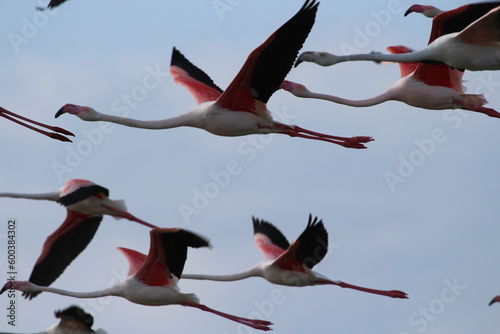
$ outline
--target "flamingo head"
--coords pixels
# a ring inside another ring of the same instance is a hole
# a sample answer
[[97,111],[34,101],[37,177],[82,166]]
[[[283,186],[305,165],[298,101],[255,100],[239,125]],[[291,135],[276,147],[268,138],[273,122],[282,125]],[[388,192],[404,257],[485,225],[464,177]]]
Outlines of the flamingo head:
[[284,80],[280,86],[279,88],[287,91],[298,97],[307,97],[310,92],[304,85],[290,81],[286,80]]
[[404,16],[406,16],[413,12],[420,13],[427,17],[432,18],[443,12],[441,10],[431,5],[422,5],[414,4],[405,12]]
[[30,292],[34,289],[34,284],[27,281],[8,281],[2,288],[0,291],[0,295],[1,294],[6,291],[17,290],[24,292]]
[[338,61],[336,56],[332,54],[326,52],[308,51],[307,51],[300,54],[295,62],[294,67],[297,67],[300,63],[305,62],[313,62],[321,66],[330,66],[336,64]]
[[55,119],[65,113],[69,113],[70,114],[75,115],[81,119],[87,121],[97,121],[101,120],[101,114],[92,108],[91,107],[75,105],[76,104],[66,104],[59,109],[55,116]]

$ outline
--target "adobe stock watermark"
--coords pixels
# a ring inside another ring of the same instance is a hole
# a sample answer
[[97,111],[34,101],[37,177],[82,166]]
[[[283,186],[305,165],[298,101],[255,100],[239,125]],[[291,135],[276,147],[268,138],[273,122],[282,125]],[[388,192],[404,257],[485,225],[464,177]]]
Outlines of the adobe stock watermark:
[[467,289],[467,285],[461,284],[456,277],[451,281],[445,278],[443,282],[445,287],[441,290],[439,296],[431,300],[427,305],[418,308],[418,310],[410,314],[408,319],[410,327],[411,325],[414,330],[398,332],[400,334],[407,334],[422,333],[429,328],[430,325],[437,320],[439,316],[443,314],[450,305]]
[[[41,11],[37,10],[34,10],[33,15],[30,17],[23,16],[20,20],[21,24],[18,32],[9,32],[6,36],[13,50],[16,54],[20,52],[20,48],[26,45],[38,35],[41,29],[45,27],[58,13],[59,9],[54,7],[54,9]],[[45,1],[39,1],[39,6],[45,7],[46,5]]]
[[342,42],[339,46],[342,54],[350,54],[359,53],[364,49],[370,45],[372,41],[382,33],[391,23],[394,15],[400,15],[403,11],[400,0],[389,0],[384,9],[373,10],[375,9],[370,10],[370,15],[371,19],[362,26],[356,26],[353,28],[354,32],[352,43]]
[[[88,129],[83,129],[81,132],[84,138],[80,137],[72,143],[65,145],[66,153],[63,160],[60,161],[56,160],[52,161],[51,166],[54,173],[59,181],[61,182],[65,179],[67,174],[71,174],[83,163],[85,158],[91,155],[95,148],[101,145],[104,141],[105,137],[114,131],[116,124],[105,122],[97,122],[94,128]],[[131,111],[139,107],[140,103],[146,99],[149,93],[160,86],[161,84],[169,75],[168,71],[163,71],[158,64],[154,67],[148,65],[145,69],[146,74],[142,78],[141,83],[131,88],[129,92],[121,94],[120,97],[113,100],[110,105],[111,111],[113,114],[125,117],[129,115]]]
[[[423,165],[427,160],[439,150],[440,145],[447,141],[449,137],[448,134],[450,129],[454,131],[460,129],[463,125],[465,120],[470,117],[473,111],[459,109],[447,110],[443,113],[443,120],[446,127],[439,127],[432,129],[426,137],[414,140],[415,147],[412,151],[404,155],[399,155],[397,159],[398,160],[397,167],[392,170],[386,170],[384,173],[384,178],[391,192],[395,192],[398,185],[403,183],[417,171],[419,167]],[[485,72],[478,77],[479,84],[475,87],[474,94],[483,94],[486,98],[496,91],[500,86],[500,81],[494,79],[493,74]],[[489,117],[485,115],[482,117]]]
[[221,21],[224,20],[224,16],[228,13],[232,13],[235,8],[243,3],[243,0],[213,0],[212,5],[218,16]]
[[[266,135],[255,135],[245,136],[243,141],[237,147],[238,158],[229,160],[218,170],[208,172],[208,181],[201,186],[192,189],[192,198],[187,202],[179,203],[178,209],[186,224],[190,224],[193,216],[197,216],[210,205],[211,201],[218,197],[224,189],[228,187],[233,179],[239,175],[244,171],[244,165],[253,162],[258,156],[274,139],[276,135],[280,136],[280,134],[268,134]],[[281,110],[275,109],[272,112],[275,119],[280,122],[289,124],[291,119],[295,118],[295,115],[288,113],[287,108]]]

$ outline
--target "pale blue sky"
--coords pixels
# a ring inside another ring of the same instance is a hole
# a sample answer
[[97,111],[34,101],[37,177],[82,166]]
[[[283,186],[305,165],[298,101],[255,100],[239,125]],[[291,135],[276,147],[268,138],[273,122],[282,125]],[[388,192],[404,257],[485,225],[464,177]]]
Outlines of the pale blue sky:
[[[498,226],[500,120],[468,112],[421,110],[394,101],[370,108],[356,109],[323,101],[303,100],[279,90],[267,103],[275,118],[319,132],[342,136],[370,135],[376,139],[363,150],[346,149],[336,145],[280,135],[225,138],[192,128],[152,131],[84,122],[68,114],[54,120],[54,114],[65,103],[88,105],[100,111],[144,119],[161,119],[187,111],[196,104],[184,88],[174,84],[167,72],[173,46],[204,71],[224,90],[250,53],[302,6],[303,0],[247,1],[96,1],[70,0],[56,11],[37,12],[34,7],[47,2],[37,1],[4,1],[0,4],[2,21],[0,36],[2,107],[76,133],[73,144],[53,141],[0,118],[2,133],[0,192],[46,192],[59,189],[67,178],[86,178],[110,189],[112,199],[125,199],[131,213],[155,225],[188,228],[211,239],[213,249],[190,250],[185,273],[229,273],[246,269],[262,259],[252,240],[252,215],[272,222],[292,241],[304,230],[309,212],[322,218],[329,232],[331,253],[314,269],[332,279],[378,289],[398,289],[409,293],[409,300],[398,300],[330,286],[294,289],[272,285],[260,278],[231,283],[180,281],[181,291],[196,293],[205,305],[240,316],[260,315],[273,323],[274,333],[358,333],[419,334],[498,333],[500,326],[500,305],[487,306],[493,296],[500,293]],[[0,296],[0,331],[37,332],[56,322],[53,311],[76,303],[95,316],[95,326],[111,333],[200,333],[247,333],[251,330],[206,312],[178,306],[150,307],[133,304],[121,298],[87,301],[45,293],[30,301],[17,298],[17,327],[8,326],[4,313],[10,299]],[[350,49],[385,51],[386,46],[402,44],[417,49],[426,45],[432,21],[418,14],[402,17],[412,1],[321,1],[315,25],[302,50],[320,50],[338,53]],[[147,253],[149,242],[148,229],[130,222],[105,217],[93,241],[52,286],[75,291],[101,290],[123,278],[127,262],[114,247],[123,246]],[[307,63],[291,70],[287,78],[307,85],[312,90],[353,99],[367,98],[382,93],[400,77],[397,65],[380,66],[365,61],[325,68]],[[13,218],[18,221],[17,279],[27,279],[46,237],[64,220],[66,210],[54,203],[23,200],[0,199],[0,254],[5,254],[7,220]],[[486,94],[490,107],[500,109],[500,75],[496,72],[465,73],[467,92]],[[437,1],[433,5],[449,10],[465,3],[457,1]],[[6,256],[0,256],[0,272],[6,273]]]

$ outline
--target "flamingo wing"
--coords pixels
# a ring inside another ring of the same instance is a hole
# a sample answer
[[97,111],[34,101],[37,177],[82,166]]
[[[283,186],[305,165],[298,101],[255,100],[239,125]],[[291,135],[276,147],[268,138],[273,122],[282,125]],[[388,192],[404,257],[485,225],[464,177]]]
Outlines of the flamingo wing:
[[200,104],[204,102],[213,101],[217,100],[224,91],[218,87],[208,75],[199,68],[193,64],[181,53],[174,47],[173,49],[170,68],[170,72],[173,77],[174,82],[186,88],[196,100],[197,104]]
[[464,89],[462,81],[463,72],[457,69],[451,67],[444,63],[439,62],[433,63],[420,62],[414,73],[415,78],[419,79],[426,84],[430,86],[439,86],[451,88],[460,93],[464,93]]
[[310,214],[307,227],[305,229],[295,242],[293,242],[286,252],[279,257],[274,263],[278,267],[289,270],[303,271],[305,267],[311,269],[325,257],[328,250],[328,235],[322,221],[317,219],[317,217],[313,218]]
[[71,191],[65,192],[64,191],[58,201],[61,204],[67,207],[68,206],[76,203],[96,195],[103,194],[107,197],[109,197],[109,190],[101,186],[94,184],[89,185],[81,186],[75,189],[71,189]]
[[218,106],[229,110],[255,112],[256,100],[265,104],[271,96],[279,87],[290,70],[297,55],[309,33],[314,23],[319,2],[307,0],[299,11],[276,31],[263,43],[251,52],[244,64],[226,90],[217,101]]
[[489,12],[473,22],[464,29],[456,36],[462,40],[462,41],[470,43],[491,45],[492,44],[496,45],[500,40],[500,5],[495,8],[489,11]]
[[[103,217],[101,216],[90,216],[71,210],[67,210],[67,217],[60,227],[50,235],[47,238],[43,245],[41,254],[37,260],[30,276],[29,281],[37,285],[48,286],[56,280],[63,272],[70,263],[83,251],[93,238],[98,228]],[[31,299],[37,296],[40,292],[32,292],[28,293],[22,293],[25,297]]]
[[[408,63],[404,63],[400,62],[398,64],[400,68],[400,74],[401,78],[405,77],[415,71],[419,63],[417,62]],[[399,45],[397,46],[390,46],[386,48],[391,54],[401,54],[406,53],[413,52],[413,50],[405,46]]]
[[252,218],[254,230],[254,241],[257,247],[263,254],[265,258],[270,259],[275,259],[285,252],[288,248],[290,244],[282,233],[274,226],[266,221],[260,220],[253,217]]
[[130,249],[122,247],[117,247],[117,248],[125,257],[126,258],[129,265],[129,270],[127,276],[131,276],[135,274],[143,264],[147,257],[146,255],[137,251]]
[[462,6],[452,10],[446,11],[436,16],[433,20],[429,42],[429,44],[437,38],[443,35],[464,30],[468,25],[477,20],[494,8],[500,6],[500,2],[484,2],[482,3],[470,4]]
[[196,248],[209,246],[209,242],[205,239],[191,232],[177,228],[155,228],[150,230],[150,249],[144,262],[134,276],[138,280],[150,286],[164,286],[169,284],[174,277],[179,278],[182,273],[187,256],[187,247],[191,247]]

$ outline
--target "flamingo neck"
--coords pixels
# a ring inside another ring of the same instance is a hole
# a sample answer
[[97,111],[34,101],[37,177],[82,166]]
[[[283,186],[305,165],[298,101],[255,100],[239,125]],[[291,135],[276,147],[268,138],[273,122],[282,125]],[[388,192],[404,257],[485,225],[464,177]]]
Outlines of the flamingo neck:
[[80,298],[96,298],[108,296],[121,296],[120,292],[114,287],[102,290],[87,292],[77,292],[60,289],[56,288],[41,286],[33,286],[29,292],[47,292],[71,297]]
[[432,48],[424,48],[424,49],[417,51],[407,53],[397,54],[371,53],[365,54],[339,55],[330,55],[324,60],[332,65],[337,63],[349,61],[372,61],[379,62],[383,61],[394,62],[402,62],[406,63],[411,62],[420,62],[426,60],[430,61],[437,60],[435,53]]
[[28,199],[41,200],[45,200],[58,201],[60,197],[60,192],[58,191],[56,192],[45,193],[37,194],[33,194],[11,193],[0,193],[0,197],[19,198]]
[[182,274],[181,278],[184,279],[209,280],[214,281],[235,281],[244,279],[252,277],[256,277],[261,276],[261,271],[258,267],[254,267],[250,269],[239,273],[223,275],[215,275],[193,274]]
[[393,100],[397,99],[393,91],[389,89],[388,91],[380,95],[371,98],[360,100],[352,100],[343,98],[336,96],[311,92],[307,96],[303,96],[305,97],[324,100],[336,103],[354,107],[366,107],[380,104],[389,100]]
[[160,120],[140,120],[106,114],[102,114],[100,120],[114,123],[126,126],[131,127],[146,129],[167,129],[185,126],[192,127],[202,127],[201,114],[195,110],[194,110],[178,116]]

